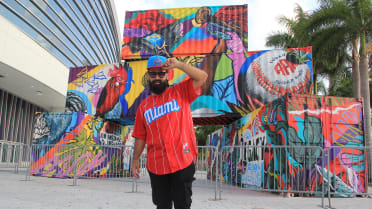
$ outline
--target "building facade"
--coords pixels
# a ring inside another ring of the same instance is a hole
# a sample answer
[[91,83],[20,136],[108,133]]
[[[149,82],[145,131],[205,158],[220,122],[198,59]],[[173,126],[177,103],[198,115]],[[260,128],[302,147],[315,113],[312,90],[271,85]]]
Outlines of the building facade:
[[21,143],[30,143],[32,126],[34,113],[39,111],[58,112],[64,111],[65,100],[67,88],[67,81],[70,67],[116,63],[120,62],[120,46],[121,34],[113,0],[97,0],[91,1],[83,0],[79,1],[71,0],[52,1],[48,0],[33,1],[29,0],[0,0],[0,44],[2,48],[0,55],[0,140]]

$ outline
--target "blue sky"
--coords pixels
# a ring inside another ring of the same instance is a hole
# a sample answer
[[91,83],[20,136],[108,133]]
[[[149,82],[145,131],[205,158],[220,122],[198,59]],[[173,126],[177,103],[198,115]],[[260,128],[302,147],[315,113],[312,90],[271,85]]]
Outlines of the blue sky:
[[248,50],[251,51],[271,49],[265,46],[266,37],[274,32],[281,31],[285,31],[285,27],[278,24],[278,17],[283,16],[290,17],[290,18],[294,17],[294,10],[296,3],[302,7],[304,11],[312,11],[318,7],[318,0],[228,0],[230,1],[224,0],[132,0],[114,0],[120,25],[120,31],[123,32],[125,12],[128,11],[138,10],[159,9],[189,7],[210,6],[233,5],[237,5],[248,4]]

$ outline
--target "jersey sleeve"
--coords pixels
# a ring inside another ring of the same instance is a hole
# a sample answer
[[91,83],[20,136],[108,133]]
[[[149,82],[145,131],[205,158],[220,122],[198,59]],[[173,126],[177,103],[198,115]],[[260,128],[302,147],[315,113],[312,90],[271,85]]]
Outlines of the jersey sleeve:
[[141,110],[141,104],[140,106],[137,110],[137,112],[135,118],[135,122],[133,130],[132,137],[139,139],[146,140],[146,129],[143,117],[143,114]]
[[192,79],[187,79],[187,80],[180,83],[179,84],[180,91],[185,93],[186,97],[186,100],[191,104],[196,98],[200,96],[202,91],[202,87],[201,87],[196,90],[194,88],[193,84]]

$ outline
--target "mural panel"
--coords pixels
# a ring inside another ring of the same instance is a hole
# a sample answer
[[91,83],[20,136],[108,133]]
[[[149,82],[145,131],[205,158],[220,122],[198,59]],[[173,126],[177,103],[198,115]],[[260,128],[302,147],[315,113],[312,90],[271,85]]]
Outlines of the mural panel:
[[125,145],[130,138],[131,132],[131,127],[122,126],[117,123],[107,121],[101,118],[85,114],[81,112],[75,112],[73,113],[38,113],[36,119],[33,135],[33,149],[31,155],[31,174],[53,177],[72,177],[75,173],[79,176],[112,176],[123,175],[123,166],[125,166],[122,159],[122,155]]
[[[162,55],[168,57],[172,57],[198,55],[224,53],[229,51],[226,46],[226,42],[239,42],[246,51],[248,48],[248,12],[247,5],[235,5],[233,6],[221,6],[199,7],[133,11],[126,11],[122,48],[121,59],[142,59],[154,55]],[[238,53],[244,51],[234,51]]]
[[[365,192],[366,170],[364,162],[366,157],[364,149],[351,149],[345,147],[365,147],[363,127],[363,106],[362,101],[354,98],[329,97],[293,95],[288,97],[288,136],[288,145],[301,145],[305,144],[314,145],[323,145],[323,152],[330,157],[325,159],[325,165],[324,172],[329,172],[330,177],[333,190],[339,192],[359,192],[357,193]],[[320,162],[311,162],[311,166],[306,168],[310,173],[321,172],[321,166]],[[297,153],[292,153],[292,159],[302,164],[301,157],[304,153],[299,152]],[[315,179],[311,179],[311,174],[307,182],[314,183]],[[321,153],[316,152],[311,154],[319,157]],[[328,175],[323,178],[328,178]]]
[[[364,147],[365,143],[363,136],[363,105],[361,100],[350,98],[289,94],[259,108],[243,117],[237,122],[228,127],[236,126],[238,130],[238,144],[239,154],[232,155],[236,163],[237,183],[245,187],[257,187],[273,189],[285,189],[299,191],[320,191],[322,182],[329,184],[334,191],[342,193],[360,193],[365,191],[366,180],[365,153]],[[221,173],[225,180],[225,173],[234,173],[231,166],[223,166]],[[229,158],[223,158],[223,165],[231,162]],[[216,142],[222,145],[222,151],[224,142]],[[351,149],[347,147],[355,147],[358,149]],[[305,148],[313,145],[314,148]],[[321,167],[324,162],[324,168]]]
[[140,88],[134,88],[135,81],[136,77],[133,76],[132,68],[127,64],[122,65],[108,64],[103,64],[103,65],[79,67],[70,69],[65,109],[66,112],[75,112],[79,111],[84,112],[90,115],[94,115],[115,121],[116,120],[122,124],[131,124],[133,119],[131,117],[127,117],[130,105],[133,101],[130,99],[134,97],[128,96],[130,91],[132,95],[143,90]]

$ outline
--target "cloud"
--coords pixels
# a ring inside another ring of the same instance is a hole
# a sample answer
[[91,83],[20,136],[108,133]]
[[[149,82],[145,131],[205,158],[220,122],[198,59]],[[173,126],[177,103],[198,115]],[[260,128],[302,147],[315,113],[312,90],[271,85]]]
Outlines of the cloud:
[[278,20],[280,16],[284,16],[290,18],[294,18],[295,14],[294,11],[297,2],[305,11],[314,9],[316,5],[315,1],[311,0],[301,0],[303,1],[295,0],[278,1],[274,0],[265,0],[257,1],[249,1],[248,6],[248,47],[249,51],[264,50],[269,48],[265,46],[266,38],[270,35],[279,31],[284,32],[287,30],[283,25],[280,25]]

